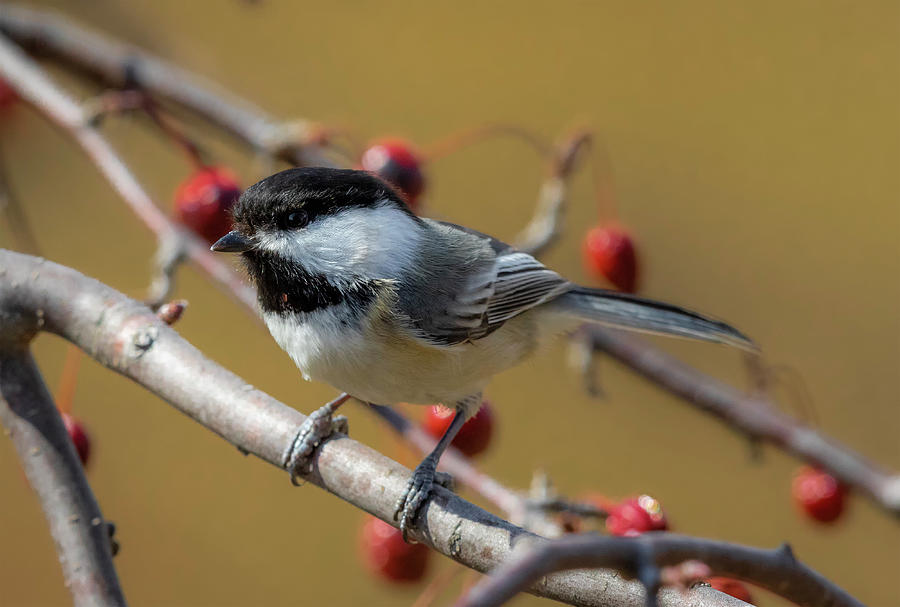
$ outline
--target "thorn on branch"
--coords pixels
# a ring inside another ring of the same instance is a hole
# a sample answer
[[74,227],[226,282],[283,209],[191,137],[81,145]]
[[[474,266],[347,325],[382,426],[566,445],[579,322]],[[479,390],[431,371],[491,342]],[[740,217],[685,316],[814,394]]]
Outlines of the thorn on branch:
[[792,548],[789,543],[785,542],[780,545],[775,551],[778,557],[791,564],[796,564],[797,560],[794,553]]

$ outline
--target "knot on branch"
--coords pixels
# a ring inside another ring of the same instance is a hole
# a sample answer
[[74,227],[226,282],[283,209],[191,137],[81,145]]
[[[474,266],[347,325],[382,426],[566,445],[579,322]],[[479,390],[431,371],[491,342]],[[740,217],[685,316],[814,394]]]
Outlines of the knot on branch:
[[146,326],[136,332],[133,336],[131,342],[133,346],[132,356],[137,359],[150,350],[157,339],[159,334],[159,328],[151,325],[152,326]]

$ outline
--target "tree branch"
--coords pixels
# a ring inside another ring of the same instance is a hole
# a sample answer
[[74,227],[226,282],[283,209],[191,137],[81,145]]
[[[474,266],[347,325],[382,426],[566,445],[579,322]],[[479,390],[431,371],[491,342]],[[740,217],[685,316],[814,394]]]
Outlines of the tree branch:
[[649,533],[633,538],[575,535],[535,544],[517,552],[476,586],[457,603],[457,607],[492,607],[502,604],[543,576],[556,571],[588,567],[613,568],[629,578],[637,578],[652,592],[659,586],[662,567],[675,565],[698,558],[715,574],[744,580],[767,589],[802,607],[863,607],[861,603],[817,573],[796,560],[790,547],[785,544],[775,550],[766,550],[717,541],[665,533]]
[[587,336],[593,348],[612,357],[668,392],[683,399],[755,439],[764,440],[806,461],[819,466],[843,482],[863,492],[878,505],[895,515],[900,515],[900,475],[892,474],[843,445],[783,413],[766,400],[745,394],[713,377],[707,375],[639,339],[622,332],[586,326]]
[[[21,350],[39,329],[52,332],[74,343],[100,363],[132,379],[240,449],[278,467],[285,449],[306,417],[256,389],[201,354],[144,305],[70,269],[29,256],[0,250],[0,344],[13,344]],[[477,507],[438,486],[422,512],[422,530],[413,532],[414,539],[469,567],[484,572],[501,564],[519,540],[537,537]],[[317,449],[311,471],[305,479],[385,521],[392,522],[395,505],[410,476],[409,470],[371,449],[340,434]],[[577,605],[630,606],[641,596],[640,584],[625,581],[610,571],[571,571],[552,575],[531,591],[536,594]],[[711,607],[728,604],[720,593],[700,588],[686,595],[675,592],[662,593],[662,604],[667,607],[696,605],[698,600]]]
[[278,157],[296,166],[329,166],[333,164],[318,145],[304,140],[317,129],[314,124],[303,120],[284,122],[275,119],[247,100],[236,96],[215,83],[155,57],[139,48],[117,42],[82,28],[55,14],[18,6],[2,6],[0,10],[0,30],[36,54],[49,56],[113,87],[136,86],[179,106],[212,123],[256,149]]
[[[285,136],[273,134],[286,127],[249,102],[227,93],[211,83],[130,46],[112,42],[52,14],[21,7],[0,6],[0,29],[30,48],[110,84],[131,83],[198,113],[257,149],[271,147],[273,139],[284,141]],[[641,340],[598,328],[590,329],[592,343],[665,390],[696,405],[743,432],[765,440],[819,466],[851,486],[857,487],[890,513],[900,514],[900,475],[887,472],[841,444],[779,412],[773,404],[747,395],[691,368]],[[162,271],[152,290],[153,299],[160,302],[171,287],[172,273],[183,253],[250,310],[256,310],[253,292],[234,272],[209,254],[204,243],[191,234],[180,234],[152,202],[103,138],[84,123],[82,108],[54,86],[36,66],[7,44],[0,58],[0,72],[44,113],[73,135],[135,211],[161,239]],[[559,235],[566,190],[565,180],[580,149],[591,141],[588,132],[578,131],[557,147],[549,175],[542,188],[536,213],[520,237],[524,249],[539,254]],[[296,164],[329,162],[314,155],[315,146],[292,144],[280,149],[284,159]],[[39,94],[50,94],[43,104]]]
[[549,160],[549,174],[541,186],[534,215],[515,240],[517,248],[533,255],[538,256],[547,250],[561,235],[562,229],[561,221],[564,214],[568,188],[568,181],[574,167],[574,162],[580,151],[591,142],[591,133],[579,129],[552,150],[552,156]]
[[[557,498],[546,500],[536,500],[526,492],[510,489],[492,477],[478,470],[466,456],[451,445],[441,457],[438,468],[451,474],[455,480],[461,483],[497,507],[514,523],[545,537],[557,537],[563,533],[562,524],[546,515],[550,513],[568,512],[580,516],[605,517],[607,513],[594,505],[577,503]],[[405,440],[424,455],[430,453],[436,444],[436,440],[391,407],[369,404],[368,408],[385,421]]]
[[0,422],[12,439],[29,482],[36,492],[49,524],[62,567],[65,582],[76,606],[125,605],[125,600],[113,565],[109,531],[84,474],[84,470],[59,414],[34,362],[26,348],[28,333],[37,329],[41,321],[40,308],[26,312],[16,308],[4,306],[0,312]]
[[[289,140],[277,130],[286,127],[249,102],[223,91],[220,87],[132,47],[107,40],[56,15],[21,7],[0,6],[0,29],[33,51],[60,61],[110,85],[133,84],[180,105],[213,122],[257,149],[271,148],[272,140]],[[602,349],[661,388],[712,414],[740,431],[765,440],[819,466],[852,487],[857,487],[888,512],[900,515],[900,475],[883,470],[840,443],[779,412],[773,403],[750,397],[690,367],[637,338],[593,327],[588,335],[596,349]],[[95,131],[86,137],[94,144],[83,147],[137,213],[158,234],[170,234],[161,240],[162,271],[151,294],[160,302],[167,292],[184,243],[189,243],[188,257],[250,310],[256,310],[253,292],[232,270],[207,253],[206,245],[191,235],[180,237],[166,217],[158,211],[118,157]],[[542,186],[536,213],[520,237],[522,248],[537,254],[546,249],[560,233],[566,193],[566,179],[582,146],[590,143],[589,132],[577,131],[557,147],[548,178]],[[91,130],[80,122],[81,107],[56,89],[50,102],[37,108],[58,123],[70,116],[70,134]],[[314,155],[318,147],[294,143],[280,149],[283,158],[295,164],[328,164],[328,160]],[[38,74],[41,88],[32,92],[50,92],[54,87],[33,62],[10,83],[18,89]],[[8,75],[8,53],[0,58],[0,73]],[[115,177],[128,186],[121,189]]]
[[[228,293],[255,311],[255,293],[231,268],[213,256],[206,242],[187,230],[172,224],[150,197],[106,139],[92,125],[89,113],[51,81],[37,64],[4,37],[0,35],[0,74],[22,97],[74,139],[138,217],[156,236],[167,258],[162,265],[166,285],[170,283],[174,264],[167,261],[169,257],[187,256]],[[165,296],[155,284],[153,297],[161,301]]]

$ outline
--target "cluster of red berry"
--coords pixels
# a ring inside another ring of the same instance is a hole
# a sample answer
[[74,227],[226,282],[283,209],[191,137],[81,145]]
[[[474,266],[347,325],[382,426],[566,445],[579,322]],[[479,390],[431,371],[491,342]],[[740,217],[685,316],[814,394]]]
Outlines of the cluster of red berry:
[[[177,220],[211,243],[217,240],[232,228],[231,209],[242,193],[237,177],[230,169],[219,166],[201,166],[178,185],[174,198],[174,214]],[[420,197],[424,190],[425,183],[420,156],[411,143],[397,138],[385,138],[374,142],[362,153],[360,164],[361,168],[370,171],[396,187],[404,197],[411,209],[418,210]],[[0,87],[0,105],[4,93]]]
[[[669,522],[659,501],[647,495],[628,498],[618,502],[597,494],[589,494],[581,500],[609,512],[605,522],[606,531],[615,536],[633,537],[649,532],[669,530]],[[724,577],[711,577],[704,581],[716,589],[747,602],[752,602],[750,591],[741,581]]]

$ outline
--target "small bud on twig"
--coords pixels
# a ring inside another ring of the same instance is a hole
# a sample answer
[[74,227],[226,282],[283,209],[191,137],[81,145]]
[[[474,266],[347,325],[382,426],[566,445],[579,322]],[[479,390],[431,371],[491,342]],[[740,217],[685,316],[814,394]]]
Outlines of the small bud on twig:
[[181,318],[188,305],[188,301],[181,299],[165,303],[159,307],[156,313],[159,318],[168,325],[172,325]]

